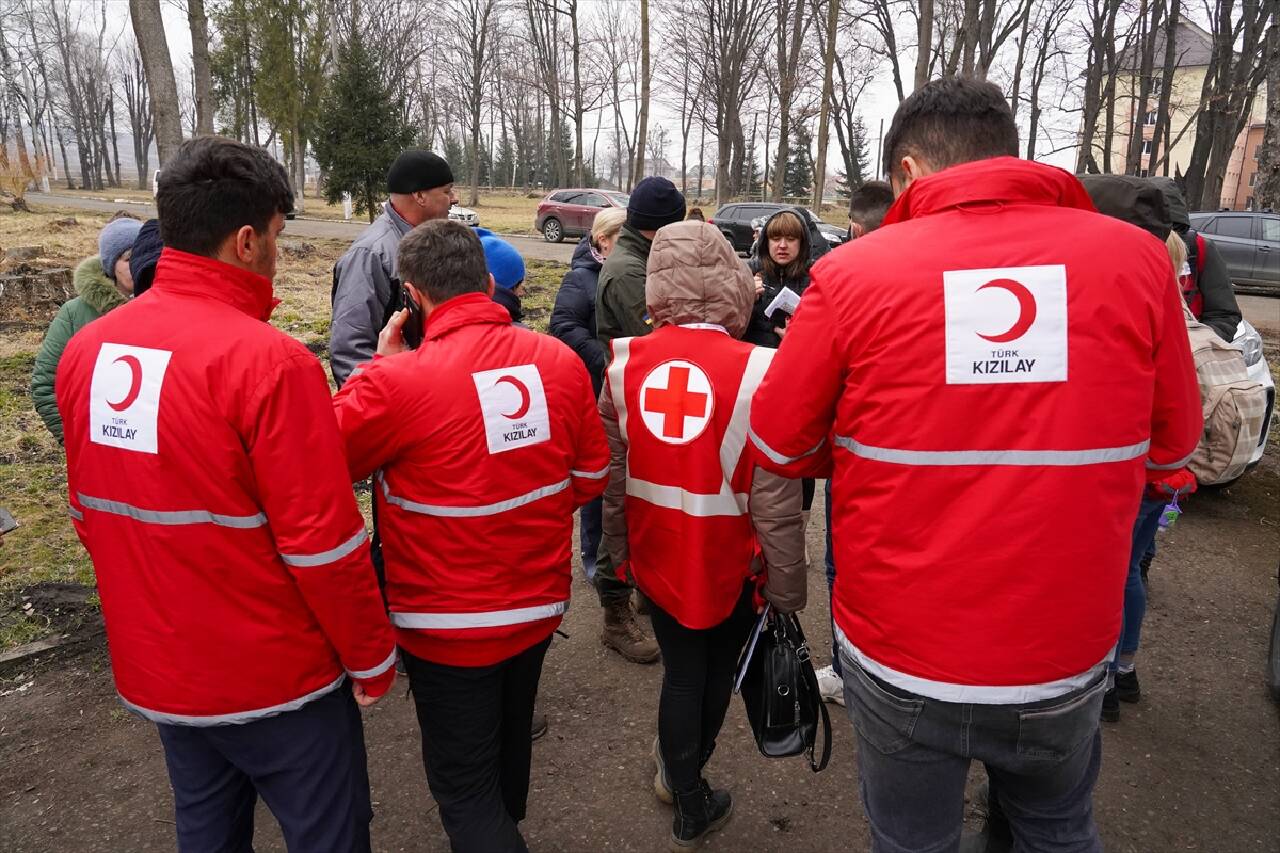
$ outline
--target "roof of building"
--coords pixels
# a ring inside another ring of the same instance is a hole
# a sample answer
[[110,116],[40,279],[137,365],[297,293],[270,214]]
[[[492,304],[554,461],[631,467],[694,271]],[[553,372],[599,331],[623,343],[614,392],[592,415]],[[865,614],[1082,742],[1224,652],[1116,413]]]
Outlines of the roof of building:
[[[1180,18],[1177,25],[1177,34],[1175,40],[1175,67],[1180,68],[1207,66],[1212,56],[1213,46],[1213,35],[1192,22]],[[1118,67],[1123,70],[1135,70],[1139,64],[1136,45],[1123,50],[1117,61]],[[1162,67],[1165,50],[1165,35],[1168,27],[1162,27],[1155,37],[1154,63],[1153,68],[1157,73]]]

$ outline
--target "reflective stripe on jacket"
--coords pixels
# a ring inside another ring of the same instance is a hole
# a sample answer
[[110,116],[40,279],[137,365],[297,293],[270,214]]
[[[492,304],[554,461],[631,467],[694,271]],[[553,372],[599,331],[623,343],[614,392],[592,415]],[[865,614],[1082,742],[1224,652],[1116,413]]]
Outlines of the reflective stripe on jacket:
[[573,511],[604,491],[608,453],[585,366],[573,351],[553,338],[513,326],[507,311],[479,292],[452,298],[430,313],[422,345],[416,350],[369,362],[353,374],[334,399],[353,481],[377,472],[375,490],[386,568],[388,602],[400,643],[417,657],[451,665],[482,666],[503,660],[546,638],[557,626],[569,602]]
[[366,532],[351,491],[322,366],[301,344],[265,323],[274,303],[269,280],[212,260],[165,249],[151,291],[89,325],[70,341],[59,366],[55,390],[65,426],[71,515],[97,573],[117,689],[128,708],[159,722],[193,725],[239,724],[294,709],[355,677],[372,696],[383,693],[394,676],[394,644],[368,557]]
[[1075,177],[1043,164],[1001,158],[960,165],[913,182],[891,210],[883,228],[836,250],[812,269],[812,282],[752,406],[752,437],[772,470],[820,476],[833,468],[833,537],[839,574],[832,611],[847,651],[892,684],[945,701],[1017,703],[1066,693],[1108,656],[1117,639],[1135,513],[1147,469],[1176,469],[1195,448],[1201,427],[1199,394],[1177,287],[1166,248],[1147,233],[1096,213]]

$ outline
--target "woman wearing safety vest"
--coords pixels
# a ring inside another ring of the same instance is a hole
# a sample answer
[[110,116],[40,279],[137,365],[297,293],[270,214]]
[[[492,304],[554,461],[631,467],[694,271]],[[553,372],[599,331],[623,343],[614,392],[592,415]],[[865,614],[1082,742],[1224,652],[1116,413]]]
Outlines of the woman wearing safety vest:
[[750,401],[775,351],[741,342],[755,296],[750,274],[714,226],[690,220],[659,229],[647,265],[646,302],[656,331],[642,338],[615,338],[600,407],[611,449],[611,468],[604,509],[604,541],[613,565],[629,575],[651,601],[654,632],[663,654],[664,676],[659,708],[655,792],[663,802],[674,802],[673,850],[691,849],[728,820],[733,806],[728,791],[713,789],[701,774],[710,758],[728,706],[735,663],[753,622],[759,580],[765,597],[782,613],[802,609],[806,595],[800,483],[758,470],[746,442]]

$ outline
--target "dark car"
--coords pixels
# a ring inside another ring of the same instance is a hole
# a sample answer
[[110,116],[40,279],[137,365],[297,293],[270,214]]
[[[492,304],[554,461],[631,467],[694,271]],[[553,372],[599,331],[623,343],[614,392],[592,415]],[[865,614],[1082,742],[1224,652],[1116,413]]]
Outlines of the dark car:
[[1226,262],[1233,285],[1238,289],[1280,295],[1280,214],[1269,212],[1245,212],[1222,211],[1190,213],[1191,226],[1213,242]]
[[[781,210],[794,210],[796,206],[790,205],[759,202],[741,202],[726,204],[720,207],[708,222],[719,229],[739,253],[748,253],[752,250],[753,236],[752,222],[757,219],[767,219]],[[816,224],[826,240],[833,247],[844,242],[848,233],[837,227],[823,222],[811,211],[806,208],[802,208],[812,222]]]
[[589,233],[596,214],[601,210],[611,207],[626,208],[630,196],[624,193],[592,189],[562,189],[551,192],[538,206],[534,226],[535,230],[541,232],[547,242],[560,242],[567,236],[580,236]]

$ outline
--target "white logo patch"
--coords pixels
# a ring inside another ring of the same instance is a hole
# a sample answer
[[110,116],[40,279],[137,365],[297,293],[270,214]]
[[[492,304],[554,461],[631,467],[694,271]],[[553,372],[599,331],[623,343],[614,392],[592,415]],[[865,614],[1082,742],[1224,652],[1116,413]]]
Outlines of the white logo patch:
[[548,441],[551,437],[548,408],[540,373],[534,364],[517,366],[474,373],[472,377],[476,387],[484,421],[489,452],[493,454]]
[[640,391],[640,412],[643,422],[650,433],[663,442],[678,445],[688,444],[700,436],[711,420],[714,408],[714,394],[709,379],[703,370],[691,362],[675,359],[657,365],[643,380]]
[[92,375],[90,397],[90,440],[96,443],[134,451],[154,454],[158,452],[158,413],[162,387],[172,353],[167,351],[103,342]]
[[943,273],[944,284],[947,384],[1032,383],[1066,381],[1068,355],[1066,274],[1064,265],[949,271]]

